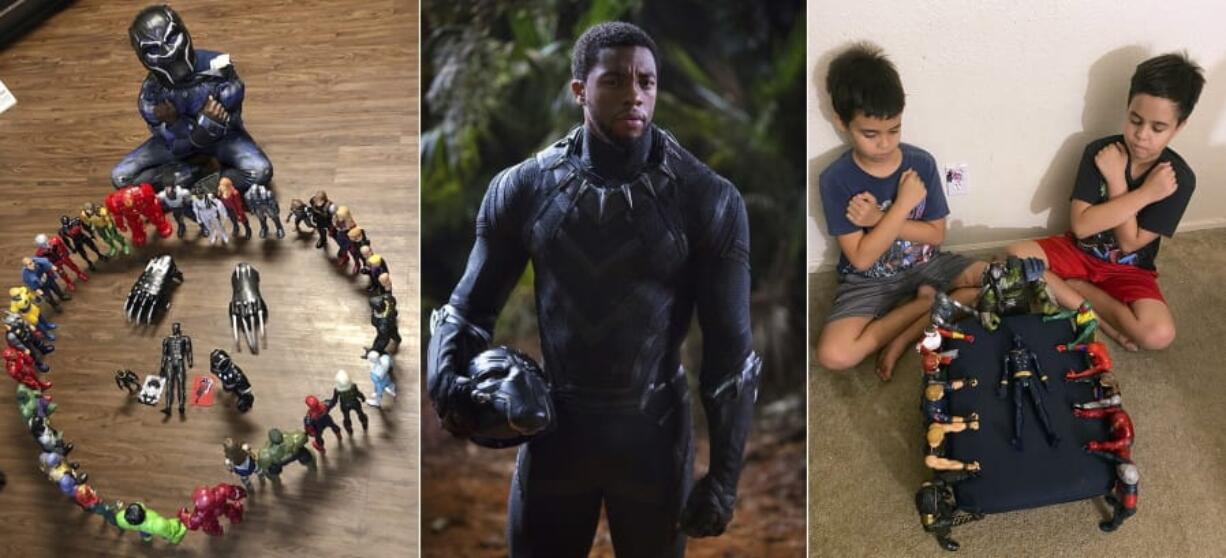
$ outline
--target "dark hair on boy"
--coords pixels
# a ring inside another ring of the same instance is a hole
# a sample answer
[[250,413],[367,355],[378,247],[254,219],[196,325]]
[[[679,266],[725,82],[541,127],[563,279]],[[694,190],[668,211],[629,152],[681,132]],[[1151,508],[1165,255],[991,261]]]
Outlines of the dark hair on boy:
[[1138,65],[1131,79],[1128,97],[1129,103],[1137,94],[1145,94],[1170,100],[1176,104],[1179,112],[1178,123],[1182,124],[1191,114],[1198,100],[1205,81],[1202,68],[1190,60],[1185,53],[1169,53],[1146,60]]
[[656,44],[650,36],[640,28],[632,24],[623,22],[606,22],[589,27],[576,41],[573,48],[571,66],[573,79],[584,81],[591,69],[595,65],[598,52],[604,48],[629,47],[644,47],[651,51],[654,60],[659,61]]
[[831,98],[834,110],[844,124],[850,123],[858,111],[868,117],[883,119],[892,118],[902,113],[905,105],[905,95],[898,72],[894,66],[885,56],[880,48],[867,43],[857,43],[839,55],[830,63],[826,80],[826,89]]

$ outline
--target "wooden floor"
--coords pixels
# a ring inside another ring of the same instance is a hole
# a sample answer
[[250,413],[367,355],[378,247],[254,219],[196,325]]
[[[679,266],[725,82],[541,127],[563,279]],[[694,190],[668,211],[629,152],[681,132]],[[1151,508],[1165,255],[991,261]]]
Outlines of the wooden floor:
[[[122,535],[66,498],[38,472],[36,447],[14,407],[14,382],[0,377],[0,465],[9,484],[0,495],[0,548],[31,556],[216,555],[239,556],[416,556],[419,537],[417,295],[418,8],[414,0],[374,0],[358,3],[284,1],[177,3],[197,48],[229,52],[247,87],[244,116],[247,128],[272,159],[282,207],[321,188],[350,210],[391,265],[404,343],[395,357],[401,396],[384,414],[372,413],[369,433],[337,446],[329,435],[329,451],[315,476],[298,466],[285,470],[281,490],[259,485],[248,501],[247,519],[218,539],[194,531],[177,548],[160,541],[145,545],[131,532]],[[192,242],[158,241],[131,258],[106,263],[54,319],[60,324],[57,352],[51,357],[55,424],[78,447],[71,455],[90,475],[90,483],[105,500],[142,501],[165,516],[187,505],[193,486],[237,481],[224,470],[220,442],[227,435],[262,445],[268,428],[300,429],[305,394],[330,395],[336,369],[347,368],[364,391],[372,389],[360,349],[374,338],[361,283],[335,270],[320,250],[290,234],[287,238],[213,248]],[[128,44],[125,29],[145,2],[80,0],[0,54],[0,76],[20,103],[0,117],[0,267],[10,286],[19,284],[19,258],[32,252],[34,235],[58,229],[58,217],[107,194],[112,165],[148,135],[136,111],[136,93],[145,74]],[[226,347],[252,380],[257,402],[249,415],[237,415],[223,395],[214,407],[189,407],[186,418],[166,421],[158,410],[129,402],[112,381],[112,371],[125,366],[145,375],[156,368],[161,340],[177,320],[196,345],[194,376],[208,373],[208,352]],[[128,326],[120,313],[123,300],[147,258],[164,250],[173,254],[186,277],[165,320],[145,330]],[[228,328],[229,274],[238,261],[252,262],[262,274],[262,290],[271,312],[267,345],[257,356],[235,350]]]

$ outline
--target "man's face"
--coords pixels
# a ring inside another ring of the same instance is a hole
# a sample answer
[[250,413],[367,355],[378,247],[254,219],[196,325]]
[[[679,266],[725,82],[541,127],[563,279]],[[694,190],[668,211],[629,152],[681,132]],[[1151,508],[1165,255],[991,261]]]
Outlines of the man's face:
[[572,80],[572,91],[583,108],[588,129],[596,132],[608,141],[621,144],[630,143],[643,135],[652,120],[657,91],[657,73],[656,62],[650,50],[643,47],[617,47],[599,49],[596,62],[584,81]]
[[1174,101],[1146,94],[1136,94],[1129,103],[1123,136],[1129,152],[1135,162],[1147,163],[1156,160],[1182,126],[1178,122],[1178,107]]
[[847,132],[852,142],[854,151],[862,159],[878,163],[884,163],[890,161],[899,147],[901,136],[901,114],[885,119],[867,116],[858,111],[851,121],[845,124],[839,121],[842,129]]

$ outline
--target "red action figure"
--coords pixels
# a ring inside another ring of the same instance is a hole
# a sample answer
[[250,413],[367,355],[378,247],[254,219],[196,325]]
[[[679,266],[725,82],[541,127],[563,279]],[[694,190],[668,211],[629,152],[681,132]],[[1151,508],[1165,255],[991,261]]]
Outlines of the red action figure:
[[1064,377],[1068,380],[1076,380],[1089,378],[1103,373],[1110,372],[1112,368],[1112,362],[1106,344],[1096,341],[1090,343],[1074,345],[1070,348],[1066,348],[1066,345],[1058,345],[1056,350],[1060,352],[1073,351],[1085,351],[1091,367],[1079,372],[1069,370]]
[[158,235],[164,238],[169,237],[173,231],[150,184],[144,183],[138,186],[129,186],[121,188],[107,195],[105,205],[114,218],[116,227],[120,231],[131,229],[132,243],[136,246],[143,246],[146,241],[145,225],[141,220],[142,216],[157,228]]
[[251,228],[247,216],[242,194],[238,192],[229,178],[222,177],[218,183],[217,198],[223,202],[232,225],[233,236],[239,237],[239,224],[241,223],[245,229],[245,233],[242,238],[249,239],[251,235]]
[[32,356],[25,352],[7,346],[2,353],[8,374],[18,382],[33,390],[45,390],[51,388],[52,384],[39,379],[35,370],[35,362]]
[[203,530],[207,535],[219,536],[224,534],[219,519],[223,514],[229,519],[231,524],[237,524],[242,521],[243,513],[243,507],[242,500],[247,496],[247,492],[240,486],[222,483],[211,488],[204,486],[197,487],[193,493],[193,501],[195,508],[190,514],[187,508],[182,508],[178,514],[179,520],[190,530]]
[[1093,409],[1073,409],[1074,416],[1080,418],[1107,419],[1109,427],[1110,439],[1106,441],[1091,441],[1087,443],[1086,450],[1093,453],[1113,454],[1107,458],[1114,460],[1115,456],[1131,463],[1131,448],[1134,438],[1134,430],[1132,422],[1128,414],[1120,407],[1106,407]]
[[945,338],[964,341],[968,343],[974,343],[974,336],[969,334],[944,328],[934,325],[930,325],[924,331],[923,336],[917,344],[916,349],[920,355],[922,369],[925,374],[930,375],[937,374],[941,365],[949,365],[958,355],[958,349],[939,352]]
[[[36,249],[34,255],[48,259],[56,268],[72,270],[81,282],[88,281],[88,277],[71,258],[69,248],[60,237],[40,234],[35,237]],[[57,272],[58,276],[63,279],[68,290],[75,290],[75,285],[66,272]]]

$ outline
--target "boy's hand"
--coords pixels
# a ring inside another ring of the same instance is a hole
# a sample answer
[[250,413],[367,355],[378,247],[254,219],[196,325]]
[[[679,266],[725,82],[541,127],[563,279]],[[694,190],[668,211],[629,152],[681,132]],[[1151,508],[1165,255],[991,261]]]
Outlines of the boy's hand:
[[894,205],[903,207],[908,213],[927,197],[927,191],[923,181],[914,169],[908,169],[902,173]]
[[1126,193],[1127,187],[1125,176],[1125,169],[1128,159],[1128,155],[1125,149],[1118,141],[1106,146],[1099,150],[1095,157],[1095,165],[1106,181],[1110,198],[1120,194]]
[[847,208],[846,216],[850,222],[859,227],[864,228],[872,228],[880,221],[884,214],[881,210],[875,197],[868,191],[855,195],[850,201]]
[[1151,171],[1140,189],[1149,194],[1152,199],[1151,203],[1157,202],[1170,196],[1177,190],[1178,186],[1176,175],[1172,165],[1168,162],[1161,162]]

